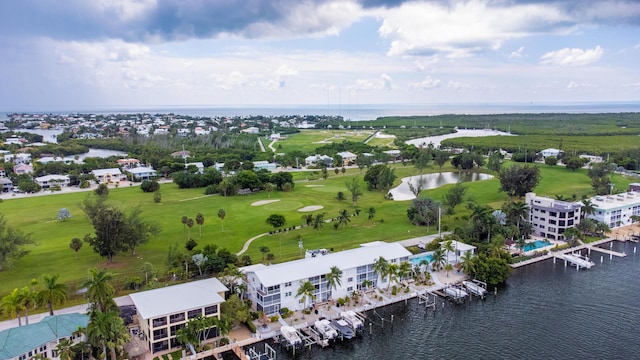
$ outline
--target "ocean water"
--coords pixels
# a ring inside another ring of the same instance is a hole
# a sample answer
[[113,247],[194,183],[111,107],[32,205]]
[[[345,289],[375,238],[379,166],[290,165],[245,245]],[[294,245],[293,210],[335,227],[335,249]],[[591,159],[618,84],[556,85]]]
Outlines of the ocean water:
[[[476,299],[456,306],[438,299],[437,311],[426,309],[415,300],[378,309],[376,314],[370,312],[366,315],[372,322],[372,335],[368,334],[369,320],[365,326],[367,330],[363,336],[322,349],[317,346],[296,354],[297,359],[533,359],[640,359],[640,278],[637,274],[640,267],[640,254],[633,254],[633,248],[640,244],[614,244],[614,250],[626,252],[630,256],[610,259],[604,254],[602,264],[598,252],[590,255],[597,265],[589,270],[577,270],[549,260],[515,270],[505,287],[498,289],[498,296],[491,294],[484,301]],[[279,349],[278,359],[295,358]],[[387,319],[383,329],[380,325],[380,317]],[[388,322],[393,313],[393,325]]]
[[[266,116],[297,115],[326,115],[343,116],[346,120],[360,121],[373,120],[379,117],[388,116],[432,115],[451,114],[469,114],[473,115],[484,114],[527,113],[599,113],[640,112],[640,102],[558,102],[556,103],[478,103],[444,104],[353,104],[329,105],[256,105],[238,106],[212,105],[190,106],[161,105],[157,106],[119,107],[63,109],[41,109],[35,112],[60,114],[81,113],[106,114],[146,113],[155,114],[166,114],[170,113],[193,116],[212,117],[261,115]],[[1,121],[5,114],[0,114]]]

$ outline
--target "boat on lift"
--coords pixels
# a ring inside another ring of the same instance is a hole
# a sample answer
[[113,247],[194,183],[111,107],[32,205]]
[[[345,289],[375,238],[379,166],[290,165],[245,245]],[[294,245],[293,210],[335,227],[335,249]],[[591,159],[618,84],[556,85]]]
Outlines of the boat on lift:
[[315,321],[314,325],[316,330],[326,339],[332,340],[337,338],[338,334],[337,330],[333,327],[331,325],[330,321],[326,319],[321,319],[316,321]]
[[363,329],[364,325],[363,321],[359,318],[355,312],[351,310],[347,310],[349,311],[344,311],[340,313],[340,315],[346,322],[350,324],[353,330],[357,332]]
[[302,340],[298,334],[296,329],[294,327],[290,326],[282,326],[280,331],[282,336],[286,341],[288,346],[290,346],[296,348],[302,346]]
[[488,292],[485,287],[482,286],[478,283],[474,281],[468,281],[466,280],[462,282],[468,292],[472,294],[480,297],[484,297],[486,296]]
[[344,337],[344,338],[349,339],[353,338],[355,335],[354,331],[349,323],[347,323],[344,319],[341,319],[337,320],[333,320],[330,322],[332,327],[340,334]]
[[562,256],[565,261],[576,267],[589,269],[596,264],[586,256],[581,255],[579,252],[570,253],[564,254]]
[[458,301],[462,300],[468,296],[468,293],[464,290],[460,288],[454,286],[451,286],[444,288],[443,291],[445,295],[456,301]]

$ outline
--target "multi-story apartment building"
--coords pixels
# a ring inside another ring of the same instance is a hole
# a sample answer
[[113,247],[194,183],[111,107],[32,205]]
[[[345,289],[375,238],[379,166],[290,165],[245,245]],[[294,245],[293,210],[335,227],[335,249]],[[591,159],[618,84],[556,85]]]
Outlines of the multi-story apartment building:
[[629,225],[633,222],[632,216],[640,216],[640,192],[636,191],[630,191],[621,194],[597,196],[590,199],[595,211],[588,217],[603,222],[612,228]]
[[[392,264],[398,264],[409,259],[411,253],[398,243],[373,242],[362,245],[358,248],[316,257],[312,257],[268,266],[260,264],[250,266],[242,269],[246,273],[247,291],[257,310],[269,315],[278,313],[283,307],[293,310],[300,310],[305,306],[304,301],[301,297],[296,296],[298,290],[304,282],[309,281],[315,286],[314,301],[317,303],[339,298],[351,294],[354,290],[361,289],[364,281],[368,280],[374,287],[386,284],[389,280],[381,277],[373,271],[374,261],[382,257]],[[326,278],[332,266],[338,267],[342,272],[340,284],[335,288],[331,288]]]
[[[220,318],[220,306],[224,301],[224,294],[228,289],[216,277],[177,285],[135,293],[129,295],[137,310],[137,318],[140,332],[146,340],[151,352],[155,353],[181,347],[176,338],[177,332],[187,324],[189,320],[201,315],[205,317],[215,317]],[[207,338],[213,338],[219,334],[213,327]]]
[[531,225],[533,235],[555,240],[564,240],[564,233],[566,229],[575,227],[580,222],[581,208],[582,204],[579,202],[568,202],[545,197],[538,196],[534,193],[526,193],[526,203],[529,207],[529,221]]

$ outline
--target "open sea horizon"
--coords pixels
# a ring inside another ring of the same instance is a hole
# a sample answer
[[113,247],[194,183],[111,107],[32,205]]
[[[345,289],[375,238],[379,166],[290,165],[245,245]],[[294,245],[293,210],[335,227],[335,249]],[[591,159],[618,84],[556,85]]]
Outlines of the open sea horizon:
[[184,115],[198,117],[223,117],[316,115],[341,116],[346,120],[359,121],[374,120],[379,117],[392,116],[430,116],[450,114],[465,115],[503,114],[526,113],[530,114],[543,113],[569,113],[573,114],[588,113],[621,113],[640,112],[640,101],[621,101],[619,102],[569,102],[485,103],[466,103],[455,104],[451,103],[431,104],[337,104],[325,105],[318,104],[312,105],[189,105],[185,106],[171,105],[107,107],[68,109],[6,110],[0,117],[13,113],[26,113],[69,114],[77,113],[106,115],[111,114],[132,114],[139,113]]

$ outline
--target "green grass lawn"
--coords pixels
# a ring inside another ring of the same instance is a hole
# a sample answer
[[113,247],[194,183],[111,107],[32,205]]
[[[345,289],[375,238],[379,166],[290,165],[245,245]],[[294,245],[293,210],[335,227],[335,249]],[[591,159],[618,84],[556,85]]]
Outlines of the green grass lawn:
[[[71,284],[72,290],[87,277],[87,269],[93,267],[108,267],[122,278],[141,275],[140,269],[143,263],[149,261],[162,271],[165,267],[167,251],[171,244],[185,244],[187,231],[180,222],[183,215],[194,218],[198,212],[203,213],[205,220],[200,237],[198,224],[189,230],[200,248],[207,244],[214,244],[228,249],[234,253],[240,250],[247,239],[273,229],[264,222],[270,214],[279,213],[286,217],[288,226],[301,225],[303,213],[297,211],[301,206],[320,205],[325,208],[312,213],[326,212],[326,219],[337,216],[340,209],[347,209],[353,213],[353,206],[349,200],[341,202],[335,199],[337,191],[343,191],[348,200],[350,196],[344,182],[353,176],[363,177],[364,173],[356,169],[348,169],[347,173],[336,175],[330,171],[328,180],[312,177],[307,182],[308,173],[293,173],[297,183],[292,193],[273,192],[270,198],[281,201],[261,206],[250,206],[256,201],[269,199],[267,193],[229,197],[203,195],[203,189],[179,189],[173,184],[162,184],[162,204],[153,203],[153,194],[143,192],[137,187],[111,189],[108,201],[122,208],[141,206],[145,217],[160,224],[162,228],[160,235],[138,248],[136,256],[120,253],[109,266],[85,243],[77,257],[69,247],[70,240],[92,232],[91,224],[78,206],[89,193],[75,193],[6,200],[0,203],[0,210],[10,225],[33,234],[38,244],[30,248],[31,253],[14,263],[13,267],[0,272],[0,297],[15,288],[27,285],[33,278],[40,279],[42,275],[59,273],[62,281]],[[394,241],[427,234],[426,227],[417,228],[409,223],[405,213],[410,203],[385,200],[381,191],[367,191],[363,181],[364,194],[357,205],[363,211],[344,228],[336,230],[328,223],[319,232],[309,228],[265,236],[253,242],[247,253],[258,263],[261,259],[260,246],[268,246],[278,262],[300,257],[297,238],[303,238],[305,248],[332,248],[336,251],[354,247],[361,243],[377,240]],[[579,200],[582,195],[591,195],[590,181],[584,169],[572,172],[560,167],[540,165],[542,179],[535,192],[541,195],[554,196],[558,193],[570,198],[574,193]],[[467,198],[497,208],[508,198],[505,194],[498,191],[500,181],[493,179],[468,184]],[[451,229],[465,221],[470,212],[461,204],[453,216],[443,216],[443,230]],[[417,174],[415,167],[396,164],[395,171],[399,178]],[[437,189],[423,191],[424,195],[440,201],[450,185]],[[64,207],[70,210],[73,219],[62,222],[56,220],[58,210]],[[625,189],[632,180],[615,175],[612,179],[617,189]],[[367,220],[366,211],[370,206],[376,208],[376,215],[373,221]],[[219,208],[225,208],[224,233],[217,213]],[[437,229],[433,226],[427,230],[433,234]],[[429,172],[437,172],[439,168],[433,167]],[[447,165],[441,171],[451,171]]]
[[287,153],[296,150],[313,153],[315,149],[324,145],[322,141],[329,143],[336,142],[341,142],[345,140],[357,142],[363,141],[374,132],[370,130],[301,130],[301,132],[299,133],[288,135],[286,139],[278,141],[274,146],[277,150],[277,152],[282,152]]

